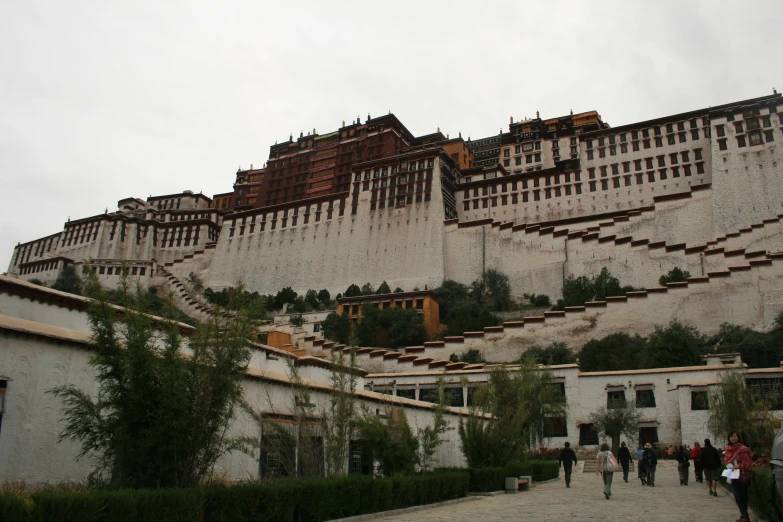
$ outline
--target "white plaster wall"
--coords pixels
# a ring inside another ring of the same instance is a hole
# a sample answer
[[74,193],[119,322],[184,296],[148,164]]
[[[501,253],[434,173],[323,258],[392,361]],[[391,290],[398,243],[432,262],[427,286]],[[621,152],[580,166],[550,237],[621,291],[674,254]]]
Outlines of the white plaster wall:
[[217,289],[233,285],[241,279],[250,290],[273,294],[288,285],[300,294],[312,289],[326,288],[334,295],[341,293],[351,284],[361,285],[368,282],[376,286],[385,280],[391,288],[400,287],[405,290],[436,288],[444,278],[443,241],[443,223],[444,215],[439,175],[440,166],[437,158],[433,170],[431,202],[416,203],[400,208],[369,211],[370,191],[360,193],[357,215],[350,215],[350,200],[343,217],[339,217],[336,208],[332,220],[326,220],[324,211],[321,221],[302,224],[303,206],[297,225],[271,230],[268,223],[264,232],[257,226],[253,234],[230,236],[231,220],[225,220],[206,286]]
[[[713,187],[716,193],[713,200],[714,232],[716,236],[737,230],[783,212],[783,185],[779,180],[783,163],[783,118],[783,105],[778,105],[778,113],[771,115],[772,124],[771,128],[762,130],[773,130],[774,140],[757,146],[738,148],[734,124],[722,116],[711,121],[713,130],[711,148],[713,172]],[[728,150],[719,151],[718,137],[715,128],[718,124],[725,127]],[[743,121],[742,112],[738,111],[735,115],[735,121]],[[768,109],[761,109],[761,116],[769,115]]]
[[81,447],[77,444],[69,441],[58,442],[59,432],[62,426],[60,402],[49,392],[57,385],[75,385],[94,396],[97,391],[93,377],[94,373],[88,363],[90,355],[87,351],[68,345],[0,331],[0,374],[11,379],[7,384],[6,407],[0,434],[0,480],[24,480],[32,483],[58,481],[85,480],[93,466],[89,458],[76,459]]

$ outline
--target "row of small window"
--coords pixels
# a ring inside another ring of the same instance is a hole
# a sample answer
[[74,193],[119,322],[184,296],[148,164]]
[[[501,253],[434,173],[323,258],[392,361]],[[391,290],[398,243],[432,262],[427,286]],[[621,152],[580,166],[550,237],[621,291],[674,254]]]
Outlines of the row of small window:
[[86,225],[80,225],[69,229],[64,240],[65,246],[70,246],[73,244],[81,244],[87,241],[95,241],[99,230],[100,222],[94,221]]
[[[597,140],[598,147],[605,147],[607,140],[609,145],[615,145],[618,141],[619,135],[619,143],[627,143],[627,139],[628,133],[622,133],[618,135],[611,135],[607,137],[599,137]],[[684,133],[686,129],[685,121],[668,123],[665,127],[667,135],[673,136],[676,133]],[[689,122],[689,128],[692,133],[696,132],[694,139],[699,139],[698,136],[699,125],[698,118],[692,118]],[[653,127],[653,133],[655,137],[663,137],[662,131],[663,127],[659,125]],[[641,129],[641,138],[646,139],[651,138],[650,128]],[[631,136],[631,140],[640,140],[640,130],[634,130],[630,132]],[[588,139],[584,141],[588,150],[592,149],[594,145],[594,139]],[[706,131],[709,126],[709,118],[703,117],[701,122]]]
[[[249,234],[254,234],[256,225],[259,225],[259,232],[265,232],[267,223],[269,223],[269,230],[276,230],[278,218],[274,217],[268,222],[265,220],[266,216],[264,213],[263,220],[257,223],[255,214],[248,225],[246,222],[246,217],[242,217],[243,220],[241,224],[237,226],[235,221],[229,229],[229,237],[234,237],[235,233],[238,227],[240,237],[245,234],[247,228]],[[286,214],[280,219],[280,228],[283,229],[287,227],[289,218],[285,210]],[[326,211],[327,215],[326,218],[328,220],[333,218],[334,207],[332,207],[330,201],[330,206]],[[292,227],[298,225],[298,214],[294,213],[290,217]],[[305,212],[302,216],[302,224],[309,224],[310,213]],[[338,209],[338,216],[342,217],[345,211],[344,200],[342,200],[341,205]],[[319,222],[321,217],[320,207],[315,213],[315,222]]]
[[[617,149],[616,145],[609,145],[609,155],[613,156],[617,155]],[[677,141],[674,134],[667,137],[668,145],[675,145]],[[606,157],[606,148],[601,146],[598,150],[598,157],[602,158]],[[655,137],[655,144],[656,148],[663,147],[663,138],[659,137]],[[649,139],[644,139],[642,142],[643,149],[647,149],[651,148],[651,143]],[[628,146],[625,142],[620,145],[620,153],[623,154],[628,152]],[[685,133],[680,133],[678,136],[679,143],[686,143],[687,139]],[[635,152],[640,150],[640,145],[638,141],[634,141],[632,144],[632,150]],[[587,153],[587,160],[594,160],[594,151],[588,148]],[[693,140],[699,140],[699,131],[696,130],[691,131]]]
[[[746,135],[737,136],[736,139],[738,148],[742,148],[748,146],[755,146],[762,145],[766,139],[767,144],[768,143],[774,142],[774,132],[771,130],[763,132],[763,138],[761,132],[750,132]],[[727,139],[717,139],[719,150],[724,151],[728,149]]]
[[[20,263],[29,262],[30,256],[37,257],[47,252],[51,251],[55,238],[49,238],[49,240],[39,241],[34,244],[23,247],[16,252],[16,256],[14,262],[14,266],[16,266]],[[34,248],[34,255],[33,252],[33,246]]]
[[[772,122],[771,115],[767,115],[760,118],[747,118],[743,121],[736,121],[733,123],[736,134],[743,134],[746,130],[749,131],[758,130],[762,128],[772,128]],[[725,126],[722,124],[716,126],[716,133],[718,138],[725,137]],[[780,125],[783,125],[783,114],[777,114]]]
[[157,210],[175,208],[180,208],[181,198],[176,198],[178,199],[160,200],[157,203]]
[[[396,174],[398,171],[398,165],[393,165],[391,166],[381,167],[370,170],[371,169],[364,170],[363,179],[366,180],[378,178]],[[414,161],[400,164],[399,168],[399,172],[422,170],[426,168],[432,169],[434,166],[434,159],[430,159],[426,160]],[[357,182],[362,180],[362,173],[357,172],[354,176],[354,181]]]
[[[666,155],[660,155],[654,158],[652,157],[634,160],[634,170],[639,171],[643,170],[642,162],[644,161],[645,169],[653,169],[655,160],[657,160],[657,167],[666,167]],[[620,164],[625,174],[631,172],[631,161],[621,163],[617,163],[609,165],[600,166],[601,177],[607,177],[607,168],[611,167],[613,176],[619,174]],[[673,153],[669,154],[669,164],[672,166],[691,162],[690,151],[682,151],[679,153]],[[703,158],[701,149],[693,149],[695,162],[702,161]],[[590,180],[595,178],[595,167],[587,168]],[[703,164],[701,169],[698,173],[703,173]]]
[[58,268],[60,261],[51,261],[44,263],[40,263],[33,266],[25,267],[20,270],[20,275],[24,275],[52,270]]
[[498,149],[490,149],[492,150],[488,150],[478,151],[474,153],[474,159],[485,157],[497,157],[499,154],[500,150]]
[[[510,183],[506,182],[505,183],[481,187],[481,195],[485,196],[489,194],[497,194],[500,186],[500,192],[504,193],[508,192],[509,184],[511,187],[511,191],[515,193],[518,189],[521,182],[522,189],[527,189],[531,180],[533,187],[539,187],[543,178],[546,186],[556,185],[560,184],[561,174],[555,174],[549,176],[530,179],[525,179],[520,182],[516,181]],[[564,183],[571,183],[572,173],[567,172],[562,174]],[[573,172],[573,179],[577,182],[581,181],[581,176],[580,172]],[[464,199],[470,199],[470,189],[466,189],[463,194]],[[473,188],[473,197],[479,197],[479,187]]]
[[[372,181],[367,180],[362,182],[362,192],[371,189],[384,188],[388,186],[393,187],[396,185],[403,185],[407,183],[421,182],[426,180],[429,185],[433,177],[432,169],[425,172],[419,172],[415,175],[410,173],[410,177],[404,174],[389,178],[388,183],[386,179],[383,179]],[[358,193],[358,188],[359,184],[355,181],[354,186],[354,194]]]
[[[414,194],[414,187],[415,189],[415,193],[419,194],[425,192],[430,192],[432,187],[430,182],[423,184],[420,183],[416,185],[408,185],[407,188],[403,187],[399,187],[399,190],[392,187],[388,189],[388,193],[389,197],[393,197],[397,195]],[[381,199],[386,198],[386,188],[377,189],[377,187],[373,187],[372,199],[375,199],[378,194]],[[358,195],[355,194],[353,198],[353,203],[358,204]]]
[[[171,222],[178,221],[183,221],[195,219],[202,219],[211,217],[209,213],[191,213],[187,214],[172,214],[170,220]],[[163,220],[163,215],[158,218]],[[240,196],[242,192],[241,188],[239,194]]]
[[[625,187],[632,186],[632,175],[628,174],[629,175],[617,176],[600,180],[601,184],[601,190],[609,190],[609,180],[611,179],[614,188],[621,188],[621,179]],[[658,170],[658,181],[668,180],[668,172],[666,168]],[[681,178],[680,167],[670,167],[672,178]],[[644,173],[635,173],[634,175],[637,186],[644,183]],[[691,165],[683,165],[683,171],[684,177],[692,176]],[[648,183],[653,183],[656,181],[655,176],[655,171],[646,172]],[[590,191],[594,193],[597,189],[597,181],[589,181]],[[704,174],[704,168],[702,163],[696,163],[697,174]]]
[[[656,403],[654,391],[653,389],[637,389],[635,392],[635,403],[637,408],[652,408],[656,407]],[[613,390],[607,392],[607,409],[615,409],[624,407],[626,403],[625,390]]]
[[[472,203],[472,209],[486,208],[498,206],[498,198],[500,201],[500,205],[505,207],[509,202],[509,195],[502,195],[500,196],[487,197],[463,202],[463,211],[469,211]],[[569,197],[573,193],[577,195],[582,194],[581,182],[573,185],[566,185],[562,187],[544,188],[544,195],[545,199],[550,199],[553,197],[560,197],[564,194]],[[512,205],[518,204],[520,195],[523,204],[529,201],[530,192],[520,192],[522,193],[514,193],[510,194],[510,201]],[[541,201],[541,190],[532,190],[533,201]]]
[[[411,195],[403,196],[396,196],[396,199],[392,197],[388,198],[388,203],[384,198],[377,201],[371,201],[370,210],[382,209],[387,208],[399,207],[416,203],[428,202],[431,201],[431,193],[426,193],[424,194],[417,194],[415,197]],[[358,210],[358,205],[352,205],[352,214],[356,214]]]
[[[534,154],[530,154],[525,156],[525,163],[528,164],[541,162],[541,153],[536,153]],[[522,165],[522,157],[515,157],[515,165]],[[504,159],[504,167],[510,167],[510,159]]]
[[[420,299],[411,299],[391,301],[387,301],[380,303],[369,303],[368,305],[376,308],[385,310],[393,307],[407,309],[424,310],[424,298]],[[350,306],[350,315],[355,316],[360,314],[361,305],[355,304]]]
[[146,275],[146,267],[125,267],[119,266],[115,267],[111,266],[98,266],[98,273],[102,275],[121,275],[124,270],[124,275],[138,275],[142,276]]
[[[191,245],[191,239],[194,246],[198,244],[200,233],[200,227],[187,226],[187,228],[183,227],[168,229],[163,229],[161,244],[161,248],[168,248],[185,246],[186,247]],[[153,233],[153,246],[157,246],[157,229]],[[137,233],[137,245],[139,239]],[[146,230],[143,235],[146,237]]]

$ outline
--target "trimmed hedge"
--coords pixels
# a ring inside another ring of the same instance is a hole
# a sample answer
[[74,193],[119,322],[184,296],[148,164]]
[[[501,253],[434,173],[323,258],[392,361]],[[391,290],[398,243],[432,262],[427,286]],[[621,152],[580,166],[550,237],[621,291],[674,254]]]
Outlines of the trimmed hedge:
[[468,485],[468,473],[447,471],[423,475],[374,479],[366,476],[353,476],[338,478],[281,481],[261,485],[255,484],[208,487],[173,490],[127,490],[64,494],[52,493],[37,493],[29,495],[0,495],[0,519],[7,522],[28,522],[50,520],[65,522],[139,522],[148,520],[222,522],[236,521],[273,522],[315,522],[455,499],[466,496]]
[[[505,486],[505,477],[532,476],[534,481],[541,482],[559,477],[559,463],[555,461],[530,461],[528,462],[512,462],[504,467],[489,467],[461,469],[469,474],[469,492],[487,492],[503,490]],[[462,468],[441,468],[443,470],[456,471]]]
[[[764,468],[758,467],[753,469],[753,478],[749,492],[749,503],[758,513],[763,518],[767,520],[777,520],[776,515],[772,504],[773,500],[772,494],[773,484],[773,478],[771,470],[769,467]],[[783,513],[783,500],[775,487],[775,494],[774,501],[777,505],[781,513]]]

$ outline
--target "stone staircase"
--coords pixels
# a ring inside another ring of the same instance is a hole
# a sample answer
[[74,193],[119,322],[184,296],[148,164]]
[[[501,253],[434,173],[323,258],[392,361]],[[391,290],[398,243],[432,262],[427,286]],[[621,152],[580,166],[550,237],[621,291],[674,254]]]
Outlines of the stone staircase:
[[196,296],[188,286],[162,266],[159,266],[155,279],[165,291],[171,293],[178,308],[189,316],[201,321],[207,321],[214,311],[207,301],[200,296]]

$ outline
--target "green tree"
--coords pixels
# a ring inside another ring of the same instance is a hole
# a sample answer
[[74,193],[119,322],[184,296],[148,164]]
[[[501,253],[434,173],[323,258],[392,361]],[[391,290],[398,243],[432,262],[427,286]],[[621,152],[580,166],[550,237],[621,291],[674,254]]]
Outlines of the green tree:
[[389,286],[386,282],[387,281],[383,281],[376,291],[377,294],[387,294],[391,293],[391,290]]
[[[512,372],[502,366],[490,372],[488,385],[477,392],[468,420],[460,423],[459,430],[461,448],[470,467],[495,466],[504,466],[510,461],[523,459],[529,449],[537,446],[546,436],[546,427],[551,416],[564,416],[566,409],[565,397],[554,383],[551,372],[541,370],[534,364],[527,362],[517,371]],[[484,414],[490,414],[491,422]]]
[[589,277],[585,276],[580,276],[576,278],[569,276],[564,283],[563,292],[563,306],[583,306],[587,301],[592,301],[595,294],[593,283]]
[[[475,288],[481,288],[486,294],[485,298],[491,310],[500,311],[508,310],[511,300],[511,288],[508,276],[495,269],[487,269],[481,277],[481,284]],[[478,301],[483,303],[483,300]]]
[[439,310],[442,321],[452,313],[454,307],[463,302],[469,300],[469,290],[467,286],[452,280],[444,280],[441,286],[433,291],[438,296]]
[[344,294],[344,297],[353,297],[360,296],[362,295],[362,291],[360,287],[354,284],[351,284],[348,288]]
[[667,283],[678,282],[684,282],[692,276],[688,271],[684,271],[679,268],[680,267],[676,267],[671,270],[665,275],[662,275],[659,279],[659,284],[662,286],[666,286]]
[[658,325],[650,336],[646,347],[640,354],[640,368],[657,368],[687,366],[694,366],[699,365],[703,362],[702,355],[705,351],[706,340],[695,328],[684,325],[675,320],[665,327]]
[[715,353],[714,347],[718,347],[718,353],[740,353],[743,361],[750,368],[767,368],[779,365],[779,361],[783,360],[783,333],[779,327],[775,330],[769,333],[758,332],[741,326],[725,323],[720,326],[719,332],[708,340],[705,347],[706,353]]
[[27,281],[30,283],[33,284],[40,286],[46,286],[41,280],[37,278],[34,278]]
[[62,269],[51,288],[60,291],[78,295],[82,295],[82,282],[73,265],[68,265]]
[[304,299],[307,304],[314,310],[319,310],[319,302],[318,295],[316,291],[311,289],[307,291]]
[[321,423],[324,436],[324,452],[327,475],[344,475],[347,470],[346,465],[349,455],[349,440],[356,416],[356,388],[358,375],[355,369],[356,363],[356,348],[357,342],[355,325],[351,330],[351,347],[347,358],[342,350],[332,351],[330,376],[331,384],[331,391],[328,406],[321,414]]
[[317,297],[320,302],[325,305],[328,306],[330,303],[331,296],[329,291],[325,289],[323,289],[318,292]]
[[340,315],[335,312],[331,312],[321,323],[321,328],[325,338],[343,344],[348,344],[351,326],[347,311]]
[[465,352],[461,354],[452,353],[449,358],[450,362],[464,362],[470,364],[477,364],[485,362],[482,356],[480,351],[475,349],[470,349]]
[[611,274],[605,266],[593,281],[593,289],[594,293],[593,300],[601,301],[606,299],[606,297],[623,295],[619,279],[611,275]]
[[594,339],[585,344],[578,354],[579,366],[585,372],[605,371],[635,370],[640,368],[640,357],[646,346],[646,339],[637,334],[633,337],[625,333],[614,333],[600,339]]
[[294,301],[288,308],[289,311],[293,310],[295,312],[300,314],[307,312],[307,304],[302,296],[298,296]]
[[361,294],[364,295],[374,295],[375,291],[372,285],[368,282],[361,287]]
[[632,440],[638,437],[638,426],[641,419],[641,413],[636,407],[634,401],[626,401],[608,407],[601,407],[594,412],[590,414],[589,419],[594,426],[598,433],[611,439],[612,443],[612,451],[617,457],[620,447],[620,439],[623,434]]
[[417,345],[422,344],[426,339],[426,333],[423,327],[422,317],[414,310],[394,307],[382,310],[366,303],[362,308],[362,315],[357,331],[360,343],[364,346],[374,346],[395,347]]
[[413,473],[418,460],[418,454],[419,442],[412,432],[403,409],[385,406],[380,415],[365,407],[362,414],[357,421],[357,425],[364,453],[373,461],[378,461],[379,471],[385,476],[390,476]]
[[89,364],[95,369],[99,391],[95,398],[72,385],[55,387],[53,392],[63,403],[65,413],[60,439],[81,443],[80,455],[93,457],[96,464],[95,475],[109,479],[112,486],[128,488],[189,487],[198,484],[211,474],[217,459],[237,445],[225,435],[242,394],[242,384],[250,355],[247,342],[252,325],[246,314],[215,315],[190,336],[187,346],[190,353],[186,355],[178,326],[174,321],[157,325],[147,312],[145,292],[139,287],[131,288],[127,277],[121,278],[120,289],[126,311],[120,315],[108,301],[94,275],[88,285],[89,293],[97,299],[88,311],[92,333],[91,348],[94,353]]
[[783,390],[779,388],[765,395],[755,394],[751,388],[747,386],[744,372],[736,370],[727,370],[721,373],[719,384],[710,391],[709,398],[710,415],[708,421],[708,427],[712,433],[725,439],[732,430],[740,433],[744,443],[756,446],[759,441],[761,446],[767,451],[780,426],[781,422],[774,414],[776,403],[780,403],[781,394]]
[[565,343],[559,342],[553,342],[545,347],[534,345],[524,352],[520,360],[524,360],[530,358],[537,364],[552,365],[571,364],[576,362],[576,358]]
[[396,287],[394,291],[394,293],[401,293],[405,291],[399,287]]
[[502,321],[499,317],[491,313],[488,308],[472,300],[468,300],[459,303],[454,307],[449,316],[441,319],[447,326],[446,335],[452,336],[457,335],[461,335],[469,331],[482,331],[484,327],[501,325]]
[[275,309],[285,309],[287,304],[294,304],[297,298],[297,294],[290,286],[282,289],[277,293],[275,297],[274,302]]

